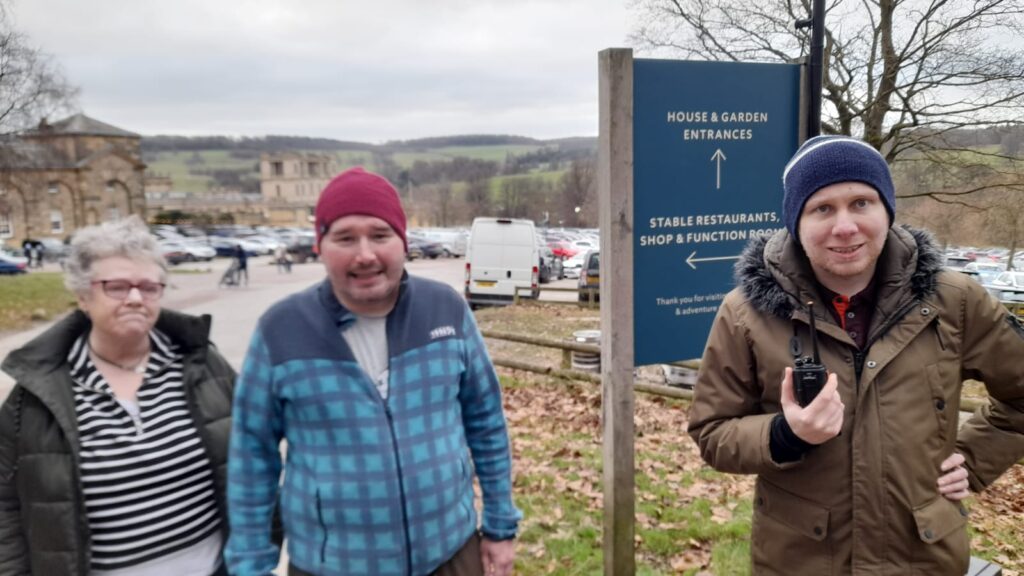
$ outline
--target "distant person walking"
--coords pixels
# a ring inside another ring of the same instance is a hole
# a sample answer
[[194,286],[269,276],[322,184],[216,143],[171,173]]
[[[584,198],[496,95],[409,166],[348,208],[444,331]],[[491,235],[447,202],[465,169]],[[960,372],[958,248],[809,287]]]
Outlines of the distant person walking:
[[278,273],[291,273],[291,260],[286,248],[284,245],[279,245],[275,250],[274,255]]
[[38,241],[29,239],[23,242],[23,251],[27,260],[27,268],[42,268],[42,249],[41,245]]
[[241,285],[243,275],[245,280],[245,284],[247,287],[249,280],[248,269],[247,265],[248,255],[244,247],[240,243],[236,248],[235,256],[237,264],[237,275],[236,273],[237,284]]

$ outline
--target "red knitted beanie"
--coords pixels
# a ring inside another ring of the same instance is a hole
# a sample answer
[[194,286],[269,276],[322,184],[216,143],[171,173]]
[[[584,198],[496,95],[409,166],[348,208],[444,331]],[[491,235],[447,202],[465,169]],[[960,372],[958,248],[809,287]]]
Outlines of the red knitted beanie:
[[320,194],[315,211],[316,246],[319,246],[322,239],[334,221],[347,215],[364,215],[376,217],[388,223],[401,238],[407,252],[406,225],[406,217],[396,190],[384,177],[366,171],[361,167],[355,167],[343,172],[331,180]]

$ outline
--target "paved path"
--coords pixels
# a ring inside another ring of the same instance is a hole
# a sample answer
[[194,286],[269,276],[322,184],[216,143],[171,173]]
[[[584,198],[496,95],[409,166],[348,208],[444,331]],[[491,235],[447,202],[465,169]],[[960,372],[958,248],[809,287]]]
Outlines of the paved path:
[[[326,274],[320,263],[293,265],[291,274],[279,274],[274,266],[269,264],[269,257],[250,258],[249,266],[250,278],[249,285],[233,288],[218,288],[218,281],[230,262],[223,258],[212,262],[174,267],[169,277],[169,285],[164,297],[163,307],[193,314],[211,314],[213,318],[211,336],[213,341],[224,356],[236,369],[240,368],[251,334],[260,315],[273,303],[290,294],[322,280]],[[463,286],[465,261],[461,259],[438,259],[434,260],[417,260],[406,264],[410,273],[444,282],[461,292]],[[25,331],[0,336],[0,358],[32,339],[50,326],[53,322],[47,322]],[[14,384],[9,376],[0,371],[0,402],[5,399]],[[549,293],[551,298],[565,299],[575,298],[575,294]],[[575,286],[575,280],[563,280],[549,286]]]

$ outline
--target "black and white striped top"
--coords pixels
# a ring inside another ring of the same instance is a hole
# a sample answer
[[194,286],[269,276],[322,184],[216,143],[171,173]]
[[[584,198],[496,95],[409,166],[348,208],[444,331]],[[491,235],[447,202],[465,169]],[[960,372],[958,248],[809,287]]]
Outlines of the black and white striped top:
[[181,356],[166,336],[153,329],[150,334],[151,350],[142,386],[137,392],[138,406],[135,416],[115,398],[109,385],[90,359],[87,334],[78,339],[69,355],[80,441],[81,478],[91,539],[92,571],[104,571],[133,566],[189,548],[218,533],[221,521],[215,497],[213,473],[198,432],[189,412],[183,382]]

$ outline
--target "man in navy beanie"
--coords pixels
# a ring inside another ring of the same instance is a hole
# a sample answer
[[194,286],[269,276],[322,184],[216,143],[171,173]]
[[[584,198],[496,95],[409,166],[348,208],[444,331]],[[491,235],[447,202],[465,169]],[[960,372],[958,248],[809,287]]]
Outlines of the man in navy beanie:
[[[335,177],[321,193],[315,212],[316,243],[328,277],[322,282],[277,303],[260,318],[239,377],[234,403],[227,502],[232,533],[224,554],[232,575],[267,575],[277,566],[280,551],[271,539],[271,513],[278,498],[288,547],[289,575],[457,576],[510,575],[520,513],[512,502],[511,453],[498,380],[474,318],[463,298],[448,285],[409,275],[404,268],[406,252],[406,219],[396,188],[380,176],[355,167]],[[474,477],[479,481],[484,505],[480,522],[474,502]],[[287,438],[287,458],[283,465],[279,445]]]
[[[724,298],[707,341],[690,414],[689,431],[708,464],[721,471],[757,475],[751,549],[754,575],[964,575],[969,563],[968,517],[960,501],[988,486],[1024,455],[1024,326],[979,284],[963,274],[943,270],[944,258],[929,233],[895,225],[895,188],[885,159],[867,143],[847,136],[821,136],[805,141],[784,169],[783,230],[750,241],[735,269],[738,286]],[[958,418],[962,381],[968,377],[985,383],[991,403],[960,427]],[[824,365],[820,388],[804,377],[817,364]]]

